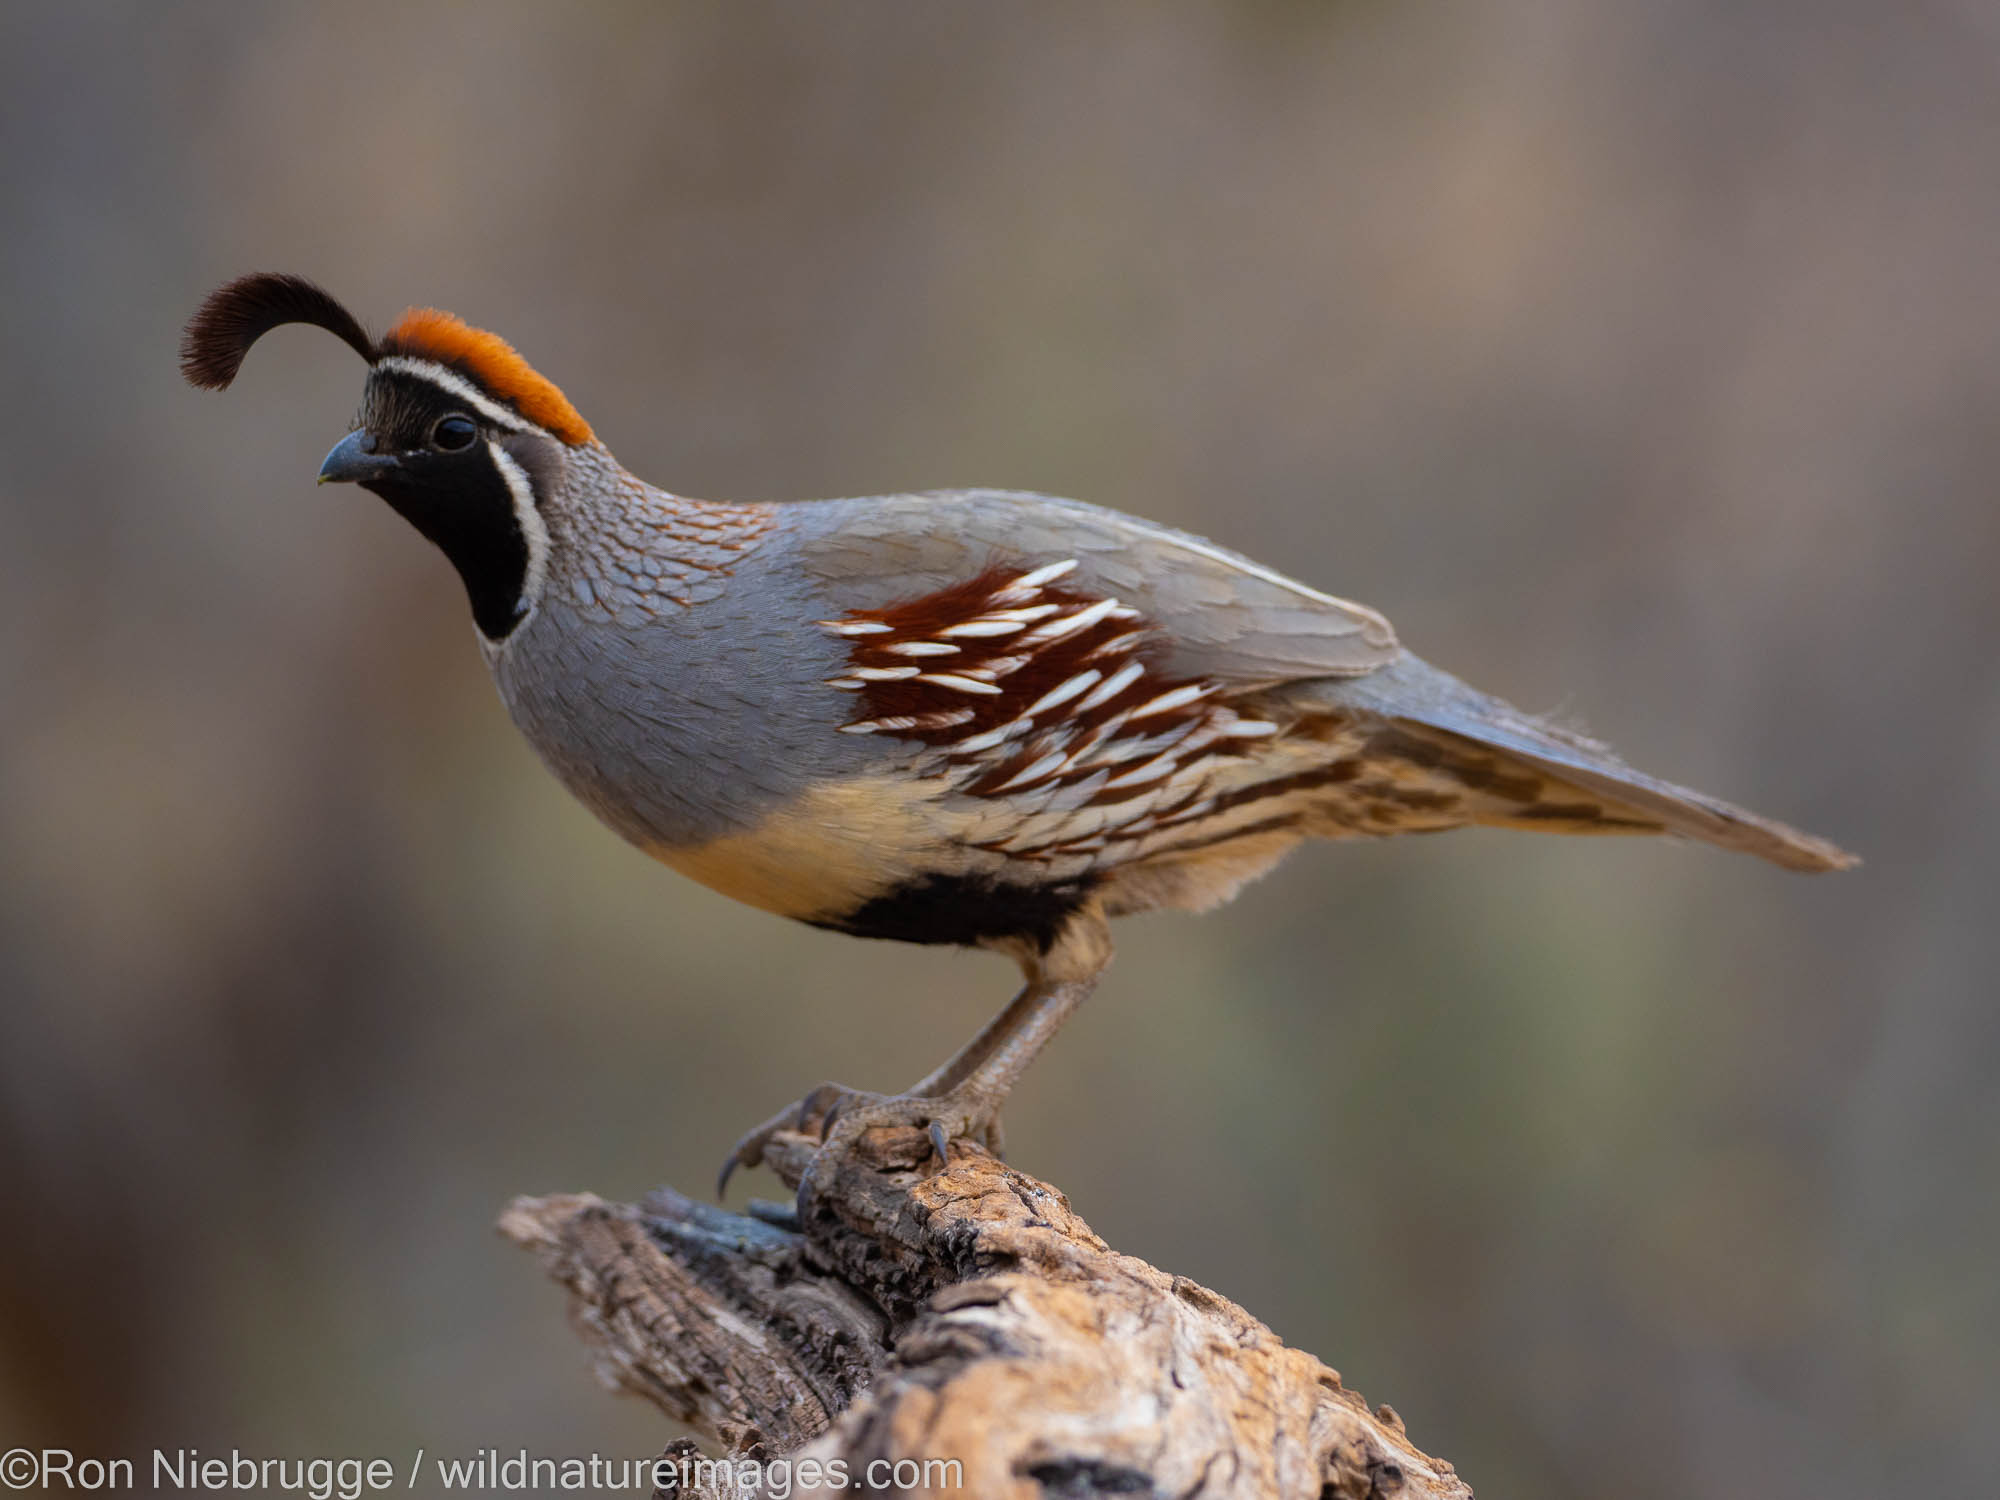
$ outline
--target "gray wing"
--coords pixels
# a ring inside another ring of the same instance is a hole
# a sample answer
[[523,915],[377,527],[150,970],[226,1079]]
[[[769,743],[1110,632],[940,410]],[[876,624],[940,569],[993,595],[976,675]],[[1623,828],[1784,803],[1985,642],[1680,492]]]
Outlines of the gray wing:
[[796,510],[802,560],[836,610],[872,610],[965,585],[998,565],[1029,569],[1075,559],[1062,584],[1136,609],[1170,648],[1169,671],[1248,688],[1269,687],[1300,707],[1361,717],[1381,725],[1369,748],[1476,789],[1484,782],[1500,790],[1472,821],[1558,832],[1667,832],[1759,856],[1801,871],[1845,868],[1854,858],[1823,840],[1628,767],[1604,746],[1525,714],[1402,651],[1387,620],[1367,607],[1320,593],[1203,539],[1080,502],[999,491],[956,491],[805,504]]
[[1246,686],[1322,677],[1350,677],[1372,672],[1397,659],[1401,651],[1389,622],[1370,608],[1319,592],[1204,539],[1086,503],[1020,492],[966,490],[800,503],[784,507],[800,531],[800,557],[838,609],[865,609],[959,585],[999,564],[1031,568],[1073,558],[1078,566],[1063,584],[1114,598],[1142,613],[1169,645],[1173,671]]

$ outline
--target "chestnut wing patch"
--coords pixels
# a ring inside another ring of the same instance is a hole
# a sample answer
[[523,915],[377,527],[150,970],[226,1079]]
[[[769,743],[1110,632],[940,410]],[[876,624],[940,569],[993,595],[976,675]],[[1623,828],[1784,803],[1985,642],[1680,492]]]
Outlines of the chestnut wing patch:
[[[1066,560],[1024,572],[999,566],[961,584],[878,609],[857,610],[819,625],[849,644],[849,665],[828,684],[854,694],[858,702],[841,732],[917,741],[936,750],[941,770],[972,796],[1060,802],[1079,811],[1143,799],[1155,805],[1169,784],[1212,757],[1240,755],[1254,742],[1277,733],[1275,723],[1239,715],[1215,680],[1175,676],[1161,669],[1162,642],[1142,613],[1112,598],[1059,587],[1078,563]],[[1151,826],[1200,800],[1198,784],[1172,803],[1141,809]],[[1074,853],[1102,846],[1102,836],[1009,852]]]

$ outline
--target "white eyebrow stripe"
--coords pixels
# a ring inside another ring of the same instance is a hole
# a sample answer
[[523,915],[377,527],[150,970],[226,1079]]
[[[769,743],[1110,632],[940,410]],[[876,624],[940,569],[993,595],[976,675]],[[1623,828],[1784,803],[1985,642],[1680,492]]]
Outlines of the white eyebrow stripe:
[[517,432],[550,434],[493,401],[465,378],[437,363],[406,356],[387,356],[376,362],[374,369],[427,381],[468,404],[493,423]]

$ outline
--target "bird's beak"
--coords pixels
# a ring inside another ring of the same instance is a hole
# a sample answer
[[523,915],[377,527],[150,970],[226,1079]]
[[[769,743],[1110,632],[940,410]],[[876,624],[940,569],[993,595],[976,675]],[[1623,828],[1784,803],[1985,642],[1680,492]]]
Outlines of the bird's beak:
[[328,454],[318,472],[317,481],[321,485],[330,482],[351,482],[364,483],[385,477],[398,469],[398,460],[392,455],[375,453],[375,435],[365,430],[348,433]]

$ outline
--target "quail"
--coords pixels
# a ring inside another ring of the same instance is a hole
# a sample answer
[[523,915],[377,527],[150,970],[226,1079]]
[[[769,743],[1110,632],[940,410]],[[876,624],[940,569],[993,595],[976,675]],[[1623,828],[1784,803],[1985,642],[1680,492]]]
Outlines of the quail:
[[1478,825],[1562,834],[1674,834],[1812,872],[1855,862],[1835,845],[1628,767],[1603,746],[1479,692],[1403,650],[1386,618],[1195,536],[1073,500],[981,489],[776,503],[717,503],[674,496],[626,472],[561,392],[500,338],[435,309],[410,309],[378,340],[324,290],[300,277],[246,275],[213,292],[186,327],[182,370],[196,386],[226,388],[255,340],[282,323],[316,324],[346,341],[369,365],[359,416],[317,475],[372,490],[442,551],[464,582],[481,650],[512,718],[558,779],[609,827],[674,869],[751,906],[852,935],[989,948],[1015,958],[1026,980],[1017,997],[951,1059],[899,1096],[822,1086],[739,1141],[722,1170],[756,1164],[773,1133],[817,1118],[834,1139],[884,1125],[921,1128],[940,1161],[961,1137],[998,1148],[1000,1106],[1023,1070],[1091,991],[1112,953],[1108,919],[1145,910],[1214,908],[1306,839],[1377,837]]

